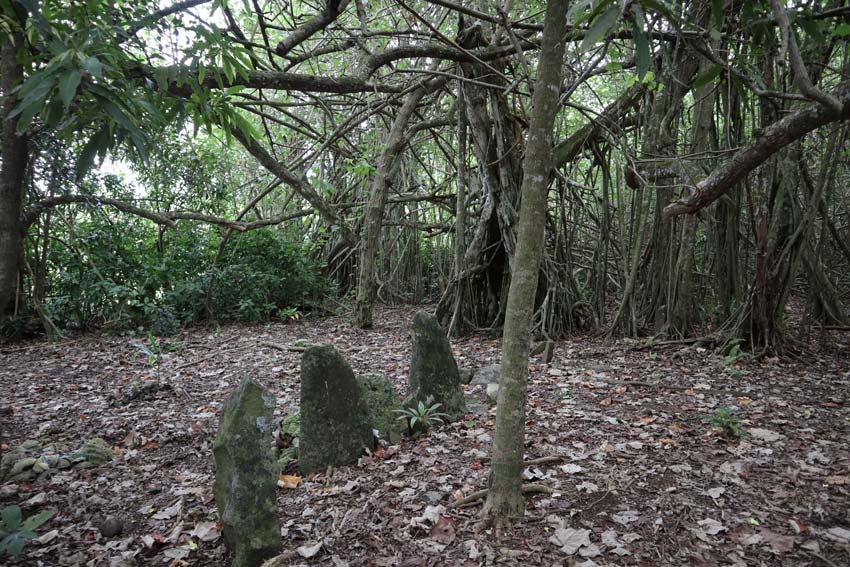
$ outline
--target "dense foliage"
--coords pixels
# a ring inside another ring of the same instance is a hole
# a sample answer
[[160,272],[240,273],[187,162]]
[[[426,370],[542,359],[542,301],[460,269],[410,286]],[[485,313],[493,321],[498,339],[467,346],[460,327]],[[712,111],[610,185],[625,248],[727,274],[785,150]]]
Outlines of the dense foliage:
[[[523,169],[545,2],[510,3],[504,15],[443,0],[361,2],[357,0],[257,4],[219,0],[177,2],[2,0],[0,26],[7,60],[4,156],[23,155],[24,160],[3,160],[0,207],[0,312],[37,315],[46,326],[168,329],[202,319],[260,321],[311,308],[323,292],[354,304],[354,323],[369,327],[373,302],[435,302],[438,316],[452,333],[503,327],[516,245]],[[713,0],[573,2],[567,13],[566,53],[556,119],[543,256],[532,331],[541,336],[600,329],[613,334],[689,341],[766,353],[798,346],[788,332],[789,320],[815,327],[848,327],[847,166],[847,70],[850,9],[837,2],[718,2]],[[118,169],[121,182],[107,180]]]
[[90,218],[79,220],[73,228],[74,246],[53,248],[49,256],[50,267],[44,303],[46,314],[62,326],[84,328],[104,326],[117,331],[150,331],[158,335],[172,334],[179,325],[205,320],[259,322],[278,317],[287,318],[318,307],[327,288],[318,268],[304,243],[292,243],[274,229],[263,229],[235,236],[217,263],[213,263],[221,238],[215,231],[201,231],[185,228],[163,234],[144,221],[131,218],[116,219],[95,212]]

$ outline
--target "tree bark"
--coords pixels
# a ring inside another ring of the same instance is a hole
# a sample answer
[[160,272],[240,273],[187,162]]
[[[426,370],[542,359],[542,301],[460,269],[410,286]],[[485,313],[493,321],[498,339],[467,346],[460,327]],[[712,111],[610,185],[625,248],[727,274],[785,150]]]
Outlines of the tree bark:
[[547,3],[542,44],[526,152],[523,164],[522,204],[517,233],[517,247],[513,263],[513,272],[508,297],[503,340],[503,351],[491,473],[491,486],[482,514],[483,521],[499,527],[524,514],[524,503],[521,489],[523,461],[525,406],[527,384],[530,331],[545,233],[547,190],[552,161],[553,133],[554,120],[557,113],[563,60],[567,0],[552,0]]
[[17,46],[24,44],[22,34],[15,33],[0,47],[0,89],[4,98],[1,111],[2,115],[2,165],[0,165],[0,317],[14,313],[22,268],[23,252],[23,227],[21,219],[23,184],[29,157],[29,144],[26,134],[18,134],[16,126],[16,119],[8,116],[17,103],[17,97],[11,91],[23,78],[22,66],[16,62]]

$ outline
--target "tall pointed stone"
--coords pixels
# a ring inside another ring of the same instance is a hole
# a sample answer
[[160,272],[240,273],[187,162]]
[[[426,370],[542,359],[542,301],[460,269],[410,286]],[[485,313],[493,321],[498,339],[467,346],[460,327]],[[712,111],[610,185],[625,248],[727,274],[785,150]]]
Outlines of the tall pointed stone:
[[246,378],[228,398],[223,407],[218,432],[213,445],[216,468],[214,493],[223,527],[224,540],[229,550],[235,555],[233,567],[257,567],[266,559],[279,553],[281,547],[280,522],[277,509],[276,490],[278,471],[272,449],[272,428],[275,397],[254,381]]
[[301,392],[300,397],[301,433],[299,449],[299,467],[303,473],[324,471],[330,465],[338,466],[356,462],[363,453],[365,448],[373,449],[374,437],[368,408],[352,369],[339,352],[331,346],[316,346],[307,349],[302,356],[301,367]]
[[439,411],[448,414],[450,420],[460,419],[466,411],[464,396],[462,391],[460,374],[446,334],[435,317],[427,313],[420,311],[415,314],[411,323],[412,346],[412,356],[408,387],[408,397],[404,403],[405,408],[415,405],[420,401],[428,405],[440,403]]

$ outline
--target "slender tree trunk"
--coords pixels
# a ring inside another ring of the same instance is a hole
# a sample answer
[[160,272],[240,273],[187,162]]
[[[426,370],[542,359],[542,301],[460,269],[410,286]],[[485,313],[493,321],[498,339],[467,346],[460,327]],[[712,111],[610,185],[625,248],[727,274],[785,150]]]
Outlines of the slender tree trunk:
[[517,247],[513,263],[513,273],[509,290],[503,339],[503,353],[491,472],[491,486],[482,514],[482,521],[500,526],[524,514],[524,503],[521,491],[526,397],[530,331],[544,241],[548,181],[551,168],[554,120],[557,113],[563,61],[567,0],[552,0],[547,5],[544,26],[527,148],[523,165],[522,202],[517,235]]
[[465,295],[464,290],[466,280],[460,276],[464,270],[464,259],[466,251],[465,235],[466,223],[466,199],[468,170],[466,163],[466,146],[468,119],[464,108],[465,104],[462,82],[458,83],[458,138],[457,181],[456,215],[455,230],[455,283],[456,287],[453,313],[448,329],[449,335],[458,335],[462,333],[464,328],[463,316]]
[[410,118],[426,92],[426,87],[422,86],[409,94],[392,125],[385,146],[380,156],[368,199],[364,217],[364,234],[361,242],[357,296],[354,311],[354,324],[361,328],[371,328],[373,324],[373,309],[377,292],[375,276],[377,250],[380,243],[380,235],[389,187],[399,163],[398,157],[407,142],[404,135]]
[[22,269],[23,251],[23,227],[21,219],[23,184],[29,156],[28,140],[26,135],[17,133],[15,119],[8,116],[17,103],[17,97],[12,94],[12,89],[23,79],[22,67],[16,62],[17,46],[22,45],[23,39],[20,34],[13,34],[12,41],[6,41],[0,49],[0,89],[4,98],[0,111],[2,122],[2,164],[0,168],[0,318],[14,312]]

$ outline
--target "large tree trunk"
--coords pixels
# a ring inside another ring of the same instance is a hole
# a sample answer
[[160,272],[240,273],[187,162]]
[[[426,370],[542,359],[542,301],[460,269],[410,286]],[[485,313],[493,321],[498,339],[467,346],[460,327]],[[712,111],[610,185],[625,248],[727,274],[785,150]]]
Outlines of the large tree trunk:
[[533,106],[526,153],[523,165],[522,202],[517,235],[517,246],[512,265],[513,270],[508,297],[503,338],[503,352],[491,472],[491,486],[482,514],[485,523],[495,523],[497,527],[523,515],[524,505],[521,491],[526,397],[530,332],[543,248],[548,184],[552,158],[553,126],[558,107],[563,59],[567,0],[551,0],[547,5],[537,78],[533,96]]
[[380,156],[377,169],[372,184],[366,207],[364,219],[364,231],[361,246],[357,295],[354,311],[354,324],[361,328],[371,328],[373,324],[373,309],[377,291],[375,275],[377,250],[380,244],[380,235],[390,183],[394,176],[399,163],[399,156],[407,141],[404,135],[410,118],[426,92],[426,87],[422,86],[411,93],[407,98],[392,125],[384,148]]
[[23,225],[21,219],[23,184],[28,161],[28,140],[26,135],[17,133],[16,120],[8,116],[17,103],[17,97],[12,94],[12,89],[23,79],[22,67],[16,62],[17,46],[22,45],[23,39],[20,34],[13,34],[11,41],[4,42],[0,51],[0,88],[3,98],[2,111],[2,165],[0,165],[0,317],[11,314],[15,308],[20,279],[21,267],[23,256]]

